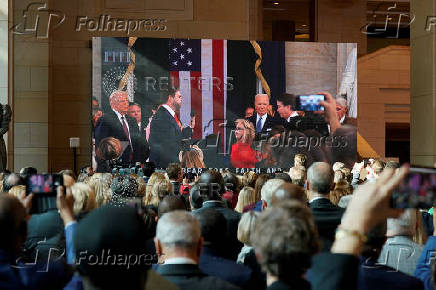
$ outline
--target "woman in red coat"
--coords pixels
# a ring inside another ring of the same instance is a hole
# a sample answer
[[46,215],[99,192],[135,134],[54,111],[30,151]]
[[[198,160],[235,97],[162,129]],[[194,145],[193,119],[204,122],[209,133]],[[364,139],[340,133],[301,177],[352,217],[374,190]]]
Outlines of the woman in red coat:
[[231,163],[234,168],[254,168],[256,163],[260,160],[255,156],[257,155],[256,151],[251,148],[252,143],[255,135],[255,132],[253,124],[247,120],[243,119],[238,119],[234,122],[236,123],[236,128],[235,132],[236,142],[232,147],[231,155],[230,157]]

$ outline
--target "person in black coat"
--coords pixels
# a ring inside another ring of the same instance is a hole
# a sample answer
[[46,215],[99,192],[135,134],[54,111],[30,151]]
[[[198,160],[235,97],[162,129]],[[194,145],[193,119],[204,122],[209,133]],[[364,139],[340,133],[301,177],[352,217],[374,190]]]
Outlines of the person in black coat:
[[309,202],[309,206],[311,209],[318,228],[319,235],[322,242],[322,252],[329,251],[334,239],[336,229],[341,222],[342,216],[345,210],[332,204],[328,197],[330,190],[334,187],[332,167],[327,163],[323,162],[314,162],[309,168],[307,174],[307,187]]
[[172,211],[164,215],[159,219],[157,227],[155,242],[156,251],[163,264],[159,264],[156,271],[162,276],[178,286],[181,290],[190,289],[216,289],[229,290],[238,288],[227,282],[218,278],[210,276],[201,271],[198,265],[203,244],[199,222],[189,213],[185,211]]
[[255,140],[260,140],[268,135],[271,130],[273,126],[277,124],[277,119],[267,114],[267,108],[269,104],[269,99],[268,95],[264,94],[259,94],[255,96],[255,114],[246,120],[252,122],[255,129],[256,135]]
[[225,191],[224,180],[220,173],[214,170],[210,170],[201,174],[198,184],[203,203],[201,208],[192,212],[196,215],[207,209],[211,208],[221,213],[227,221],[227,226],[226,239],[222,246],[223,247],[224,257],[236,261],[239,253],[243,245],[237,238],[237,232],[238,226],[241,216],[241,214],[225,206],[225,204],[221,196]]
[[[148,148],[144,143],[139,141],[140,135],[136,120],[127,115],[129,104],[126,91],[116,91],[110,95],[110,99],[111,111],[105,113],[99,120],[96,126],[95,133],[96,147],[99,146],[100,141],[108,137],[112,137],[117,139],[122,142],[127,142],[128,144],[119,159],[120,159],[122,164],[127,166],[136,162],[144,160],[145,156],[148,155]],[[101,160],[96,161],[101,163]]]
[[167,92],[166,103],[161,106],[151,120],[149,141],[150,147],[150,161],[155,163],[158,168],[166,168],[170,162],[178,162],[178,158],[181,147],[182,139],[186,139],[192,137],[192,130],[195,125],[195,119],[191,118],[191,123],[189,127],[184,128],[181,123],[178,114],[179,113],[182,101],[182,95],[178,89],[174,90],[170,88]]

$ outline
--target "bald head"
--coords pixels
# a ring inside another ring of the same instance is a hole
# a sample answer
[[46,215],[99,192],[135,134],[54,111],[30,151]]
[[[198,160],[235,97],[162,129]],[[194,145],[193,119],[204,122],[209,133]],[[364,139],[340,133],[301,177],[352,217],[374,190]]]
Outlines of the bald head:
[[257,94],[255,97],[255,109],[256,113],[262,116],[267,113],[267,111],[269,103],[269,98],[267,94]]
[[328,163],[322,162],[314,162],[309,168],[307,174],[307,180],[309,187],[308,189],[313,192],[320,194],[329,194],[333,184],[333,180],[334,176],[333,171],[331,167]]
[[299,186],[294,184],[289,183],[285,183],[280,186],[279,186],[275,192],[273,192],[272,199],[272,206],[280,205],[283,201],[296,199],[306,203],[306,199],[304,190]]

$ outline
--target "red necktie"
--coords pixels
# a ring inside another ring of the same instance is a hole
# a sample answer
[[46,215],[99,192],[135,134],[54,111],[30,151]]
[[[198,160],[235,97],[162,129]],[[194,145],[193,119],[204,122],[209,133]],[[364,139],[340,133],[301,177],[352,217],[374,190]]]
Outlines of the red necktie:
[[177,124],[181,130],[182,127],[180,121],[178,118],[177,114],[175,112],[174,117],[175,119]]

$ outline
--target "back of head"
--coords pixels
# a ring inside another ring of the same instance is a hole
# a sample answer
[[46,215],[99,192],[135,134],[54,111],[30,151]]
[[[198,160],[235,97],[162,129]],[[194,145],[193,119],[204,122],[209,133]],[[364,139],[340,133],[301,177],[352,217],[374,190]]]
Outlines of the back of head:
[[306,202],[307,200],[305,193],[305,192],[302,187],[299,186],[294,184],[289,183],[285,183],[281,185],[273,192],[273,193],[271,201],[272,202],[272,206],[276,206],[281,204],[284,201],[296,199],[302,202]]
[[407,236],[411,237],[415,234],[417,221],[416,218],[416,209],[406,209],[400,217],[395,219],[391,218],[387,219],[387,237],[400,236]]
[[37,174],[37,169],[33,167],[25,167],[21,168],[21,169],[19,173],[21,174],[19,175],[28,175]]
[[292,181],[292,180],[289,174],[288,174],[284,172],[279,172],[281,173],[276,173],[274,178],[277,179],[282,179],[283,181],[291,183]]
[[179,196],[171,195],[164,197],[162,201],[159,203],[158,210],[158,215],[160,219],[164,214],[174,211],[179,210],[186,210],[184,202],[181,200]]
[[191,213],[184,211],[177,210],[168,213],[161,217],[158,222],[156,232],[156,237],[163,245],[167,247],[185,248],[195,248],[201,237],[201,232],[199,223],[195,217]]
[[385,166],[385,163],[381,160],[376,160],[371,166],[371,167],[375,173],[379,175],[383,170]]
[[294,158],[294,165],[295,167],[300,166],[304,167],[304,168],[306,167],[307,157],[305,154],[296,154]]
[[95,198],[95,194],[92,188],[88,185],[87,184],[78,182],[74,184],[71,188],[72,193],[74,198],[74,206],[73,210],[75,215],[78,215],[82,213],[87,213],[96,208],[97,206],[96,200]]
[[0,197],[0,232],[2,233],[2,237],[0,240],[0,249],[4,250],[9,253],[13,254],[17,253],[21,246],[19,243],[24,241],[26,237],[27,225],[26,218],[26,212],[24,208],[17,198],[13,196],[6,194],[2,194]]
[[25,179],[20,175],[16,173],[12,173],[6,176],[5,177],[3,181],[3,190],[4,192],[8,192],[13,186],[20,185],[26,185]]
[[146,225],[141,217],[137,212],[135,208],[127,207],[120,207],[104,206],[94,210],[84,217],[77,225],[73,240],[73,243],[76,250],[76,264],[81,275],[86,276],[91,281],[94,286],[102,288],[113,289],[116,287],[121,287],[125,289],[135,286],[137,287],[141,277],[151,265],[151,262],[156,255],[151,251],[149,252],[145,248],[146,240],[152,237],[147,231]]
[[335,172],[340,170],[345,167],[345,164],[342,162],[335,162],[332,167],[333,171]]
[[156,207],[162,201],[164,197],[175,194],[174,193],[174,189],[173,185],[169,180],[165,179],[160,179],[162,180],[157,180],[153,185],[151,192],[152,196],[152,202]]
[[204,201],[211,200],[220,200],[222,195],[225,191],[224,180],[221,174],[217,171],[213,170],[208,170],[210,171],[203,172],[200,177],[198,182],[202,196]]
[[281,179],[270,179],[264,184],[261,190],[261,199],[267,203],[267,206],[270,206],[272,203],[272,198],[273,194],[277,189],[278,188],[286,182]]
[[257,254],[259,263],[265,271],[292,285],[295,278],[300,277],[310,266],[311,256],[319,250],[319,245],[317,232],[311,211],[306,205],[295,200],[286,202],[281,206],[267,209],[260,214],[256,221],[255,229],[251,240]]
[[111,188],[112,194],[112,202],[118,203],[124,203],[129,200],[135,197],[138,187],[137,183],[135,179],[129,175],[119,175],[112,180]]
[[306,179],[306,170],[304,167],[300,166],[295,166],[291,168],[290,167],[289,173],[291,180],[292,183],[302,187],[304,187],[304,186]]
[[74,178],[74,182],[77,179],[76,174],[70,169],[64,169],[58,172],[60,173],[58,174],[70,176],[73,180]]
[[190,194],[191,206],[193,209],[198,209],[202,207],[203,202],[203,198],[201,194],[199,185],[198,184],[194,184],[190,190]]
[[200,224],[201,230],[201,234],[204,239],[204,245],[212,248],[219,249],[222,247],[225,240],[227,226],[227,222],[224,216],[219,212],[212,208],[208,208],[194,213]]
[[330,191],[333,184],[333,172],[331,167],[328,163],[322,162],[314,162],[309,168],[307,174],[307,180],[311,191],[316,192],[320,194],[328,194]]
[[245,173],[244,172],[242,180],[243,186],[249,186],[254,188],[255,186],[256,181],[258,177],[258,176],[255,172],[251,171],[249,171]]
[[252,204],[256,202],[255,197],[254,189],[252,187],[246,186],[244,187],[243,187],[239,193],[238,198],[237,205],[236,203],[235,211],[242,213],[245,206]]
[[263,186],[268,180],[272,179],[272,177],[270,175],[266,174],[263,174],[259,175],[256,181],[254,189],[255,189],[255,196],[256,202],[260,200],[261,198],[261,190]]
[[96,154],[97,158],[104,161],[109,160],[117,159],[121,154],[122,152],[122,147],[120,141],[117,139],[112,137],[108,137],[103,139],[102,139],[98,145],[97,143]]
[[334,172],[334,183],[336,183],[342,180],[344,180],[345,177],[342,171],[341,170],[337,170],[335,171]]
[[90,179],[89,184],[94,190],[96,198],[97,205],[100,206],[104,204],[110,200],[112,196],[111,188],[112,178],[113,178],[111,173],[95,173]]
[[229,171],[227,171],[223,174],[223,178],[226,189],[234,192],[238,191],[240,186],[239,181],[236,175]]
[[248,212],[247,212],[242,215],[238,225],[237,237],[239,241],[243,243],[248,246],[251,246],[251,235],[253,234],[255,226],[256,218],[258,217],[259,213],[259,212],[254,211],[250,211]]
[[170,163],[167,168],[167,170],[168,178],[171,180],[178,180],[180,177],[182,169],[181,165],[178,163]]

